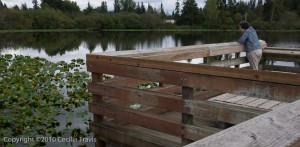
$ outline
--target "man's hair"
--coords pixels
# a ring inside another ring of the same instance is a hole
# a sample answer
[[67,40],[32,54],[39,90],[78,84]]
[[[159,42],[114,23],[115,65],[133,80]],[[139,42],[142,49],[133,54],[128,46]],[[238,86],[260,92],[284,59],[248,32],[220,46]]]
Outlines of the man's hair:
[[239,26],[243,29],[247,29],[251,26],[250,25],[248,22],[244,21],[243,21],[239,23]]

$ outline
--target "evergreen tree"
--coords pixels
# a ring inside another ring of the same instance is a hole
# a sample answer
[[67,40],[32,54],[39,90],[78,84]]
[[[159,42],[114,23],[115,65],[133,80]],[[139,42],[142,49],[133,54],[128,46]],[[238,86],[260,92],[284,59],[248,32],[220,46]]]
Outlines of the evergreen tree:
[[245,15],[248,10],[249,6],[246,2],[241,1],[237,7],[237,12],[243,15]]
[[257,6],[262,6],[263,4],[263,0],[258,0]]
[[199,16],[198,21],[199,25],[202,25],[204,21],[205,17],[204,19],[204,12],[203,8],[199,8]]
[[298,0],[284,0],[283,3],[284,7],[288,10],[292,11],[296,11],[300,9],[300,1]]
[[296,11],[299,17],[300,17],[300,1],[297,1],[296,5],[297,7],[296,6]]
[[0,8],[2,8],[4,6],[1,0],[0,1]]
[[265,0],[264,7],[263,5],[264,9],[263,14],[265,20],[269,21],[271,22],[275,20],[276,21],[278,21],[280,18],[280,14],[283,10],[283,5],[284,5],[282,0]]
[[225,9],[226,7],[226,0],[218,0],[218,3],[219,9]]
[[236,5],[233,0],[228,0],[228,8],[232,16],[233,15],[236,13]]
[[120,0],[121,11],[130,12],[134,12],[135,11],[136,3],[132,0]]
[[228,7],[234,7],[235,5],[233,1],[234,0],[228,0]]
[[205,5],[204,10],[205,23],[206,27],[211,28],[218,28],[219,23],[220,21],[219,17],[219,13],[220,13],[218,9],[217,0],[207,0]]
[[238,4],[237,3],[237,1],[235,0],[233,0],[234,5]]
[[39,9],[38,1],[36,0],[32,0],[34,10],[35,9]]
[[265,0],[263,7],[264,9],[263,10],[263,14],[264,20],[270,20],[271,16],[272,6],[273,6],[271,0]]
[[76,2],[75,2],[68,0],[42,0],[41,6],[42,8],[47,7],[48,7],[48,6],[53,8],[56,9],[60,10],[64,12],[80,12],[80,9]]
[[19,6],[17,5],[16,5],[12,8],[15,10],[20,10]]
[[141,11],[142,15],[144,13],[146,13],[146,9],[144,3],[142,1],[141,6]]
[[80,12],[80,9],[76,2],[74,2],[69,0],[65,0],[62,2],[62,6],[63,6],[61,9],[62,11],[67,12]]
[[27,4],[25,3],[24,2],[21,6],[21,9],[24,10],[28,10]]
[[82,11],[86,14],[86,15],[92,12],[93,12],[94,9],[91,5],[89,1],[88,4],[87,8]]
[[106,1],[102,1],[101,4],[100,9],[100,13],[107,13],[108,11],[108,9]]
[[180,22],[177,23],[188,25],[194,25],[198,24],[198,18],[199,10],[197,6],[197,4],[195,0],[187,0],[183,2],[183,7],[182,12],[180,18]]
[[114,13],[117,13],[121,11],[121,8],[119,0],[114,0]]
[[263,8],[264,10],[263,5],[263,0],[258,0],[257,6],[254,11],[256,15],[256,18],[262,19],[263,15]]
[[175,21],[176,21],[177,24],[179,20],[180,22],[179,18],[180,20],[180,4],[178,0],[177,1],[175,4],[175,12],[173,12]]
[[149,4],[148,3],[147,13],[154,13],[155,12],[153,7]]
[[256,0],[250,0],[249,2],[249,6],[253,11],[256,7]]
[[2,3],[2,1],[0,0],[0,10],[4,9],[8,9],[7,8],[6,4]]
[[161,3],[160,12],[161,17],[163,18],[167,17],[166,16],[163,6],[163,3]]
[[139,1],[136,8],[136,13],[139,14],[141,14],[141,9]]

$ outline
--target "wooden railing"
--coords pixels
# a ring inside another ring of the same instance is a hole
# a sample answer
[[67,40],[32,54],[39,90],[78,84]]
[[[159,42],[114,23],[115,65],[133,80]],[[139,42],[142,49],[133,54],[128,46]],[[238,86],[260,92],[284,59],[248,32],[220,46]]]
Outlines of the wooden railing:
[[[87,67],[88,71],[92,72],[92,82],[88,86],[89,91],[94,95],[94,100],[89,105],[89,111],[94,114],[94,121],[90,123],[90,127],[98,139],[97,146],[105,145],[110,142],[115,145],[119,143],[134,146],[178,146],[185,145],[216,133],[225,128],[218,127],[219,122],[231,125],[238,124],[265,113],[270,110],[252,107],[245,107],[237,105],[230,105],[222,103],[217,103],[206,100],[223,93],[230,93],[239,95],[250,96],[286,102],[293,102],[300,99],[300,75],[289,73],[280,73],[264,71],[256,71],[244,69],[217,67],[201,64],[192,64],[173,62],[174,61],[198,58],[208,58],[206,57],[234,53],[239,53],[243,51],[243,47],[237,43],[222,43],[174,48],[138,51],[130,51],[95,54],[87,54]],[[247,62],[243,56],[239,58],[205,64],[221,66],[234,66]],[[136,88],[137,85],[159,81],[159,87],[146,90]],[[114,79],[103,81],[103,74],[115,75]],[[133,109],[128,106],[136,103],[143,105],[141,109]],[[262,40],[262,44],[265,48],[266,44]]]
[[300,128],[300,115],[300,100],[297,101],[286,106],[281,109],[275,110],[264,114],[239,124],[220,132],[185,146],[186,147],[215,147],[219,146],[226,147],[235,147],[233,146],[242,147],[246,147],[259,146],[268,147],[266,146],[275,147],[281,147],[285,146],[298,147],[300,146],[300,134],[299,136]]

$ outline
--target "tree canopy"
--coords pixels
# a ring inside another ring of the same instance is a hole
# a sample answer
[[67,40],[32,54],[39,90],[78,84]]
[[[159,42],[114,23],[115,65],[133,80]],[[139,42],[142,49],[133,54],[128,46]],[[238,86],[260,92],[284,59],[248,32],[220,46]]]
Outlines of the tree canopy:
[[[236,25],[243,20],[248,21],[258,29],[300,29],[300,0],[251,0],[247,1],[227,0],[206,0],[204,7],[199,7],[196,0],[184,0],[181,4],[178,0],[174,2],[175,6],[172,14],[166,13],[162,2],[159,6],[154,7],[150,4],[141,1],[137,2],[133,0],[114,0],[114,5],[113,10],[108,10],[107,1],[102,1],[100,6],[93,6],[87,1],[88,6],[81,11],[76,2],[69,0],[42,0],[40,5],[37,0],[32,0],[33,8],[29,8],[25,3],[20,6],[16,6],[9,8],[0,0],[0,29],[72,29],[94,29],[98,30],[109,29],[129,29],[170,28],[191,28],[214,29],[236,29]],[[169,22],[175,22],[175,24]]]

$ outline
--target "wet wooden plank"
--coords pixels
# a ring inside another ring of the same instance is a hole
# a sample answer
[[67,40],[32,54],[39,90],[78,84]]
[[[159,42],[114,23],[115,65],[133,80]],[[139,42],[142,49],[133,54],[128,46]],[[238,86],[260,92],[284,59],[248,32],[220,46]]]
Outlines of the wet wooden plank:
[[238,147],[261,146],[279,147],[286,146],[294,146],[299,145],[300,135],[299,136],[300,128],[300,99],[280,109],[274,110],[267,113],[261,115],[250,120],[236,125],[225,130],[195,142],[184,147],[198,147],[202,146],[209,147],[219,147],[217,146],[227,147],[240,146]]
[[224,92],[218,91],[202,91],[198,92],[195,92],[194,95],[194,99],[203,100],[208,100],[217,96],[224,94]]
[[258,106],[263,104],[269,101],[270,100],[264,99],[258,99],[254,101],[245,105],[253,107],[258,107]]
[[248,97],[249,96],[237,96],[226,100],[225,102],[231,103],[235,103],[236,102],[244,99]]
[[226,100],[237,96],[237,95],[229,93],[224,93],[226,94],[222,94],[218,96],[214,97],[208,100],[211,101],[226,101]]
[[246,98],[241,100],[234,103],[241,105],[245,105],[258,99],[259,98],[252,97],[248,97]]
[[282,102],[271,100],[257,107],[265,109],[269,109],[281,103]]
[[175,120],[173,120],[167,119],[155,114],[151,114],[144,112],[128,109],[120,108],[107,103],[96,104],[94,103],[89,103],[89,111],[92,113],[109,117],[114,119],[114,120],[132,124],[137,125],[154,130],[172,135],[179,136],[181,135],[181,124]]

